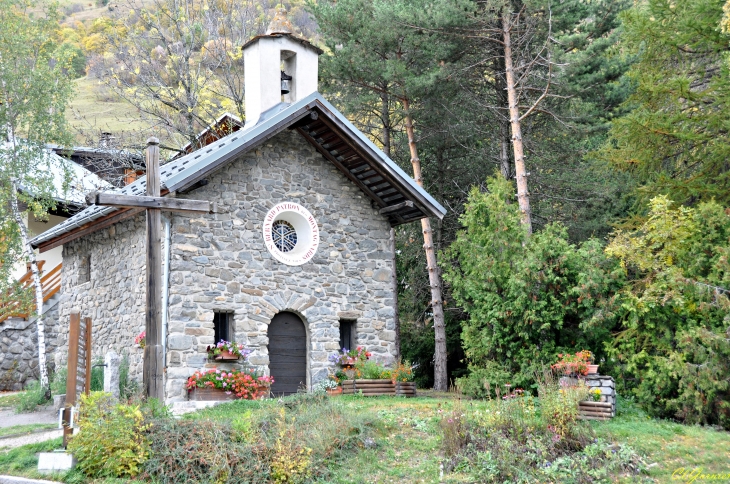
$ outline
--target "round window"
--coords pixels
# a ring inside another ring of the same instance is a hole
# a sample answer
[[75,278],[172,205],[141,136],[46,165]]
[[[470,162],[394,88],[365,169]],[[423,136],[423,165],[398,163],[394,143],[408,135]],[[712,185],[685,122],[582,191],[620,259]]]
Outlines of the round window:
[[299,204],[288,202],[282,202],[273,207],[266,215],[263,226],[263,235],[266,247],[277,260],[288,265],[300,265],[309,261],[315,255],[319,242],[319,232],[317,223],[311,213]]
[[284,220],[278,220],[272,224],[272,236],[273,242],[277,249],[285,253],[289,252],[295,248],[297,241],[297,234],[295,229],[292,224]]

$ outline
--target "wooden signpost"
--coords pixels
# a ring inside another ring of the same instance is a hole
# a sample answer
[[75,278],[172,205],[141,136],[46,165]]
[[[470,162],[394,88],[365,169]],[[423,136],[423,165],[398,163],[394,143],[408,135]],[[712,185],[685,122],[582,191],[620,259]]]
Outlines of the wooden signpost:
[[[92,364],[91,355],[91,340],[92,322],[90,317],[84,318],[83,333],[81,323],[80,312],[74,308],[70,315],[67,370],[66,393],[63,415],[62,419],[64,423],[63,445],[65,449],[68,442],[68,438],[72,435],[73,429],[71,424],[72,420],[71,412],[76,403],[76,398],[80,391],[88,395],[90,390],[91,368]],[[79,378],[79,362],[83,363],[83,378]]]
[[167,198],[160,197],[159,139],[152,137],[147,140],[146,163],[147,170],[146,187],[147,196],[134,196],[115,193],[93,193],[88,201],[97,205],[130,208],[144,208],[146,212],[147,253],[146,262],[147,273],[146,296],[146,343],[144,352],[143,380],[146,397],[164,400],[164,365],[162,325],[162,300],[161,215],[161,210],[195,213],[215,213],[215,204],[208,201]]

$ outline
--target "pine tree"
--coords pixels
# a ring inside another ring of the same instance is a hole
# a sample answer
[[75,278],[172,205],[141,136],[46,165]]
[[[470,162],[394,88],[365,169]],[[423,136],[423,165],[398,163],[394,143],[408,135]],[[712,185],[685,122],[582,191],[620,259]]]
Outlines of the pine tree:
[[[331,55],[323,60],[324,77],[336,79],[342,84],[367,91],[380,98],[382,131],[381,141],[386,152],[391,152],[391,130],[390,115],[391,103],[397,103],[403,120],[414,178],[419,185],[424,186],[415,122],[418,103],[425,92],[439,80],[440,65],[458,53],[454,44],[423,32],[404,27],[399,21],[405,19],[412,11],[428,7],[416,1],[391,2],[375,4],[365,0],[346,0],[331,4],[311,5]],[[447,354],[441,277],[438,268],[431,224],[427,217],[421,223],[429,280],[435,337],[435,365],[434,388],[443,391],[447,389]]]
[[730,36],[720,28],[724,0],[698,0],[690,2],[672,2],[668,0],[650,0],[638,4],[622,16],[626,30],[619,51],[639,58],[627,74],[636,88],[625,104],[632,111],[613,122],[609,139],[598,154],[600,158],[632,174],[641,185],[639,194],[643,202],[662,193],[681,204],[713,199],[725,204],[730,203],[730,145],[728,141],[727,112],[730,107],[730,80],[726,58]]

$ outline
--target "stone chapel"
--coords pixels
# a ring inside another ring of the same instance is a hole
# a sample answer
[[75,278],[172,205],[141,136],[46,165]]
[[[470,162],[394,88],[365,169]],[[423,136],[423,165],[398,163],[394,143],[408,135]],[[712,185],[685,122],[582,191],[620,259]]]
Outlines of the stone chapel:
[[[318,57],[323,51],[295,35],[280,11],[265,35],[253,38],[243,46],[245,67],[246,119],[242,129],[160,167],[162,196],[213,201],[217,210],[206,215],[163,212],[163,335],[166,402],[186,400],[185,380],[194,372],[208,365],[206,347],[221,339],[233,340],[253,350],[248,361],[274,377],[273,394],[288,394],[328,377],[328,355],[343,347],[364,346],[378,362],[389,364],[397,357],[393,227],[428,216],[442,218],[446,210],[317,92]],[[72,309],[92,319],[93,354],[100,357],[110,350],[129,353],[132,375],[141,380],[142,350],[134,348],[134,338],[145,328],[145,215],[139,209],[91,206],[31,241],[42,252],[63,245],[61,323],[67,325]],[[145,176],[114,192],[132,195],[145,194]],[[56,352],[57,366],[65,362],[65,352]]]

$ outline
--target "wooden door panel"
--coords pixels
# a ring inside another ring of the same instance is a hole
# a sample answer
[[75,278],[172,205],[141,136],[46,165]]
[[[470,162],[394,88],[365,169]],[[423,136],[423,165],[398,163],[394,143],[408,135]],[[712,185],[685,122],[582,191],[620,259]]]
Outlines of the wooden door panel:
[[276,380],[270,389],[274,395],[287,395],[296,393],[300,385],[306,385],[306,331],[303,323],[299,317],[292,313],[283,312],[276,315],[272,320],[268,329],[269,345],[268,343],[270,375]]

